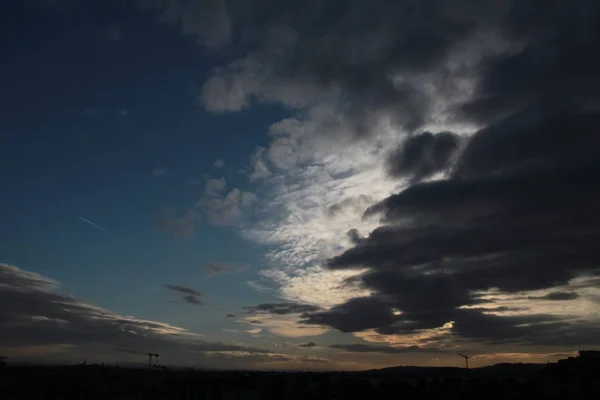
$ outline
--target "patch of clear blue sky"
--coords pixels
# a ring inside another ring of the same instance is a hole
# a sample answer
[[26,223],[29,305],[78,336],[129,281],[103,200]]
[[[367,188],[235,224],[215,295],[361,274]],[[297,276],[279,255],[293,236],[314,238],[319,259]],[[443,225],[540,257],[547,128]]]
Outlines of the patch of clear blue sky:
[[[0,55],[0,220],[0,260],[60,280],[67,291],[119,313],[183,324],[195,328],[218,324],[223,313],[210,308],[168,303],[177,296],[159,287],[164,283],[187,285],[207,293],[209,300],[234,311],[243,305],[272,299],[243,285],[262,264],[263,249],[238,237],[234,230],[200,225],[195,238],[181,241],[155,229],[156,212],[163,204],[182,212],[200,198],[203,188],[190,185],[188,180],[208,174],[216,178],[224,176],[230,187],[247,187],[246,179],[240,172],[256,145],[265,145],[267,125],[287,115],[284,109],[263,106],[239,113],[215,115],[204,112],[197,99],[202,83],[213,66],[227,61],[227,54],[209,52],[196,45],[193,38],[181,36],[176,29],[158,24],[156,16],[121,9],[118,14],[108,6],[98,8],[88,16],[60,14],[28,8],[21,2],[0,5]],[[249,273],[205,278],[200,267],[207,261],[248,265]],[[118,41],[110,40],[103,30],[118,23],[123,33]],[[77,219],[80,215],[109,230],[108,234]],[[212,164],[218,157],[226,160],[225,168],[215,169]],[[151,175],[154,168],[163,168],[168,173],[161,178]]]

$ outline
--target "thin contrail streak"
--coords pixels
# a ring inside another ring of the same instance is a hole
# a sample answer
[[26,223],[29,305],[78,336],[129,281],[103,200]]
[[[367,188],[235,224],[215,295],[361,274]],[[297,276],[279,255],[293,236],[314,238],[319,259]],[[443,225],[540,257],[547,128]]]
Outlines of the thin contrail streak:
[[80,216],[78,216],[78,218],[87,223],[105,232],[109,232],[108,230],[86,219]]

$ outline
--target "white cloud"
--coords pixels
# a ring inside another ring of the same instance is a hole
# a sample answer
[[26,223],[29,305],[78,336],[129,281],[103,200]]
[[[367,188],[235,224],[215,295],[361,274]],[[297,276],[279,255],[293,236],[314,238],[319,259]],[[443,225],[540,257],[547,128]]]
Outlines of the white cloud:
[[254,315],[245,317],[240,322],[249,324],[255,326],[259,326],[247,331],[250,333],[255,335],[266,331],[278,336],[289,337],[301,337],[322,335],[329,330],[321,326],[314,326],[297,323],[299,316],[298,314],[282,315],[266,314],[264,315]]
[[258,147],[255,151],[251,158],[249,169],[249,174],[248,174],[250,182],[254,182],[265,178],[271,175],[271,173],[265,162],[263,158],[264,148]]
[[222,177],[219,179],[208,179],[205,185],[204,195],[214,197],[219,196],[219,193],[223,191],[226,187],[226,183],[225,179]]
[[252,193],[235,188],[226,193],[226,182],[224,178],[218,179],[208,179],[205,184],[204,192],[201,198],[180,217],[176,215],[174,211],[167,207],[163,207],[160,212],[158,218],[158,222],[161,227],[177,236],[186,237],[194,236],[196,225],[204,220],[213,225],[222,226],[232,226],[242,223],[244,216],[244,212],[249,211],[256,202],[258,198]]
[[[267,179],[266,184],[271,194],[257,205],[265,218],[242,232],[256,242],[277,246],[268,254],[272,267],[262,270],[261,275],[271,279],[280,286],[280,295],[286,299],[328,307],[364,293],[359,290],[341,286],[344,280],[356,272],[328,271],[318,267],[323,260],[342,251],[350,245],[345,233],[354,228],[365,234],[377,227],[377,221],[362,219],[362,213],[369,204],[385,197],[393,191],[395,183],[387,178],[381,166],[381,161],[396,133],[390,130],[373,143],[348,141],[341,151],[337,145],[312,133],[320,124],[319,118],[326,112],[315,110],[309,120],[292,119],[279,122],[272,127],[271,132],[275,138],[269,150],[269,158],[277,168],[272,176]],[[341,212],[329,214],[327,208],[343,202],[349,198],[360,198],[364,207],[350,207]],[[294,137],[294,143],[282,151],[281,141],[283,137]]]
[[223,226],[235,224],[241,221],[244,209],[248,208],[252,202],[248,200],[252,195],[235,188],[224,196],[205,196],[195,205],[200,208],[211,224]]
[[216,161],[215,159],[214,166],[217,168],[223,167],[225,163],[223,159],[217,159]]
[[246,284],[251,288],[259,292],[265,293],[268,292],[272,292],[276,290],[273,288],[268,287],[258,282],[254,281],[247,281]]

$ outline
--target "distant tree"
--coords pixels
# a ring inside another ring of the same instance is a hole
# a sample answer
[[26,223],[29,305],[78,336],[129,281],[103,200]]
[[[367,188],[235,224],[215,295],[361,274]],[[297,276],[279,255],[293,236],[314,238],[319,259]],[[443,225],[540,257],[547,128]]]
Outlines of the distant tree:
[[2,354],[0,354],[0,368],[6,367],[7,365],[7,363],[8,357]]

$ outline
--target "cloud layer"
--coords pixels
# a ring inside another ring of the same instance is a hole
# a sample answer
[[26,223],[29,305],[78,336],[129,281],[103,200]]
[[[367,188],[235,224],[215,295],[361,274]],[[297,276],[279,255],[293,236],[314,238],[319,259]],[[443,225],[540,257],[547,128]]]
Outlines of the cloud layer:
[[[291,367],[302,364],[326,364],[331,362],[322,357],[275,353],[264,349],[235,344],[203,341],[201,335],[180,327],[155,321],[143,320],[134,317],[118,315],[100,307],[92,305],[72,296],[61,293],[58,282],[38,274],[22,270],[15,266],[0,264],[0,346],[15,359],[31,356],[37,361],[45,354],[51,354],[53,361],[79,362],[83,355],[96,356],[98,360],[109,361],[124,358],[123,354],[113,355],[115,348],[135,349],[158,352],[167,363],[178,365],[195,365],[228,368],[233,366],[250,368]],[[187,296],[200,296],[196,290],[180,286],[167,285],[169,289]]]
[[[327,324],[344,331],[375,329],[384,334],[412,333],[419,330],[436,328],[451,322],[455,334],[468,339],[520,341],[524,343],[572,344],[589,338],[590,322],[573,315],[562,318],[547,314],[533,306],[521,315],[509,316],[466,307],[492,303],[483,295],[493,290],[507,294],[567,287],[574,278],[600,274],[597,262],[599,256],[595,244],[600,238],[600,216],[597,212],[600,191],[595,177],[600,171],[599,159],[588,147],[597,140],[596,127],[600,121],[600,112],[584,111],[569,106],[545,110],[542,115],[536,109],[533,116],[519,115],[520,124],[510,118],[483,129],[474,136],[458,162],[459,166],[454,175],[448,179],[413,185],[366,210],[366,216],[381,212],[384,224],[349,250],[329,261],[328,269],[370,268],[353,282],[374,291],[373,296],[353,300],[327,311],[311,315],[307,322]],[[582,151],[562,145],[560,138],[574,130],[586,140],[578,141]],[[556,301],[577,300],[577,293],[551,292],[541,298]],[[517,157],[510,149],[514,142],[507,143],[508,149],[500,144],[507,134],[523,145]],[[526,142],[542,131],[546,142],[526,149]],[[470,146],[477,146],[479,158],[473,159]],[[485,160],[485,167],[478,165],[479,160]],[[485,139],[490,147],[480,144]]]
[[[246,55],[218,69],[207,79],[201,98],[209,112],[239,111],[257,102],[275,102],[299,111],[296,116],[276,123],[270,128],[271,142],[260,161],[270,193],[267,221],[245,231],[254,240],[280,246],[269,255],[281,265],[262,272],[279,284],[283,297],[321,307],[301,315],[305,322],[363,335],[367,332],[399,340],[425,334],[432,341],[469,341],[531,345],[564,345],[595,340],[590,336],[599,321],[593,276],[599,275],[597,249],[600,222],[596,206],[600,189],[594,177],[600,172],[598,137],[600,81],[594,71],[599,69],[600,7],[593,1],[520,2],[507,0],[399,1],[378,0],[367,3],[350,1],[330,6],[311,1],[303,3],[258,1],[235,5],[232,16],[253,46]],[[547,303],[576,302],[583,311],[559,311]]]
[[[295,303],[265,304],[245,309],[265,326],[268,317],[300,318],[306,324],[331,328],[373,341],[390,342],[415,350],[422,344],[441,346],[469,343],[536,345],[568,345],[598,342],[593,333],[599,328],[597,243],[600,238],[599,188],[600,56],[600,6],[597,1],[439,0],[306,1],[236,0],[196,2],[142,0],[141,5],[159,11],[163,23],[175,24],[213,49],[234,42],[236,58],[214,68],[198,97],[207,111],[218,113],[239,111],[260,103],[283,105],[294,114],[270,126],[268,147],[253,149],[246,172],[249,182],[261,185],[265,194],[257,208],[258,220],[243,226],[242,233],[252,240],[272,246],[268,255],[271,265],[260,273],[279,285],[279,295]],[[244,212],[258,201],[255,195],[236,188],[227,192],[224,179],[209,179],[201,199],[181,216],[170,210],[161,212],[160,225],[172,233],[190,237],[200,219],[215,225],[240,226]],[[383,351],[363,344],[342,348],[356,352]]]

